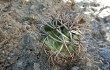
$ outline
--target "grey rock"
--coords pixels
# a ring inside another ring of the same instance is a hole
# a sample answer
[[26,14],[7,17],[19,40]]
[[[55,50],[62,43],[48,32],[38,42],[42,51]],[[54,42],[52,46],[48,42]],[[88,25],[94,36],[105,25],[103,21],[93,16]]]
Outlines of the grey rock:
[[33,49],[34,51],[35,45],[35,39],[33,34],[29,33],[25,34],[27,35],[24,35],[22,42],[22,45],[25,51],[26,50]]
[[110,49],[108,48],[100,48],[99,52],[100,56],[104,58],[105,61],[110,62]]
[[34,51],[35,47],[35,39],[33,35],[31,34],[33,33],[26,33],[23,37],[22,42],[21,40],[21,45],[23,48],[21,50],[21,57],[19,57],[15,64],[12,65],[12,69],[10,70],[34,70],[34,66],[33,68],[34,64],[35,61],[34,60],[34,55],[32,54],[36,51]]
[[70,69],[72,70],[79,70],[80,68],[76,66],[75,66]]

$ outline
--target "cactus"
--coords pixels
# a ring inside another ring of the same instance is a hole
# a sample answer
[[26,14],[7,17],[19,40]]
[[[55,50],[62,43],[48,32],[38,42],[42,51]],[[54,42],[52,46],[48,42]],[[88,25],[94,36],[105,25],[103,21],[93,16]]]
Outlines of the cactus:
[[56,54],[57,57],[59,55],[63,56],[67,56],[71,55],[75,52],[78,47],[78,43],[80,40],[80,36],[76,34],[71,32],[69,29],[70,28],[62,24],[61,20],[52,20],[52,21],[43,26],[42,32],[41,36],[43,41],[44,41],[46,47],[48,47],[51,51],[52,52],[55,54]]

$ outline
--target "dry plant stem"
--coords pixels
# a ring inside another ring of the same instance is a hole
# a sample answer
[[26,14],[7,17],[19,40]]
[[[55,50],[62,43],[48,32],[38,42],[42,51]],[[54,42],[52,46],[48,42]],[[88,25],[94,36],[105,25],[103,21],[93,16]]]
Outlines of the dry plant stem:
[[59,53],[60,53],[63,48],[64,45],[62,44],[60,49],[56,55],[55,57],[57,57]]
[[66,38],[69,38],[67,36],[63,34],[60,30],[56,29],[60,34]]
[[62,41],[61,41],[57,39],[56,39],[50,35],[48,36],[50,37],[54,40],[59,42],[62,43]]
[[46,32],[44,29],[43,33],[44,31],[46,35],[47,35],[54,40],[58,42],[62,43],[60,40],[56,39],[47,33]]
[[57,27],[57,29],[62,27],[63,25],[68,31],[68,27],[65,25],[69,22],[67,22],[63,24],[63,23],[62,21],[62,25]]
[[[81,48],[80,47],[82,46],[78,45],[79,47],[78,48],[78,52],[80,52]],[[79,44],[80,44],[80,43],[79,42]]]
[[83,49],[85,47],[81,44],[80,40],[78,45],[79,47],[78,46],[79,52],[80,54],[81,50],[80,52],[82,46]]
[[75,20],[70,27],[72,30],[73,25],[76,23],[78,23],[79,19],[81,16],[81,14],[79,14],[75,19]]
[[60,39],[61,42],[63,40],[55,34],[54,35],[59,39]]
[[49,25],[47,22],[46,26],[47,24],[50,28],[54,29],[56,28],[52,25]]
[[46,39],[46,37],[43,42],[42,48],[43,46],[44,48],[43,48],[45,53],[49,56],[46,51],[44,46],[45,43],[44,43]]
[[71,41],[73,42],[72,37],[73,39],[72,35],[73,34],[69,31]]
[[61,22],[59,21],[62,25],[60,26],[64,26],[68,31],[68,27],[64,24],[68,24],[66,23],[63,24],[62,19]]
[[54,55],[50,55],[48,61],[50,61],[51,60],[53,65],[55,65],[55,64],[52,57]]
[[66,44],[64,37],[62,35],[63,41],[63,43],[65,46],[70,55],[71,56],[72,56]]

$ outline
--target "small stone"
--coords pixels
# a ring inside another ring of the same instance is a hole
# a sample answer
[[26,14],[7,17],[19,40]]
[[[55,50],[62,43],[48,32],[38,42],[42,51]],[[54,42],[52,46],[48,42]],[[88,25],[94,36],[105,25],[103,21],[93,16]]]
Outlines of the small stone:
[[28,24],[26,27],[27,30],[31,28],[30,24],[29,26]]
[[6,52],[2,51],[3,54]]
[[27,21],[23,22],[23,25],[27,25],[31,24]]
[[22,61],[18,61],[17,66],[19,67],[23,65],[23,62]]
[[30,9],[31,9],[31,10],[35,8],[35,5],[32,5]]
[[15,54],[13,53],[9,54],[12,56]]
[[7,59],[11,59],[9,56]]
[[79,70],[79,67],[75,66],[70,69],[72,70]]
[[24,1],[29,2],[31,0],[26,0]]
[[34,63],[34,70],[40,70],[40,65],[38,63]]

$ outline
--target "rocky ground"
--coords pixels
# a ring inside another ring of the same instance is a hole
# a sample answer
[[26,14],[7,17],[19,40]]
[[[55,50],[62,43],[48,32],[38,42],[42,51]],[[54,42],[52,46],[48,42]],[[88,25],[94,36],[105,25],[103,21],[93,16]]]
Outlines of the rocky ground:
[[[41,20],[48,17],[53,14],[57,12],[55,11],[67,2],[66,1],[62,2],[59,0],[53,0],[54,2],[47,0],[43,1],[45,0],[0,0],[0,70],[57,70],[61,69],[57,67],[53,67],[49,62],[48,57],[43,51],[41,48],[41,44],[39,41],[39,30],[41,26]],[[83,62],[81,64],[83,65],[75,65],[70,67],[69,69],[74,70],[110,70],[110,17],[109,15],[110,11],[110,7],[108,3],[101,1],[101,3],[97,1],[87,0],[82,1],[76,2],[76,9],[75,7],[76,13],[80,9],[86,17],[86,20],[88,27],[84,34],[84,41],[86,41],[87,47],[87,51],[85,55],[84,56]],[[62,70],[68,70],[68,68],[64,66]]]
[[92,3],[92,1],[89,5],[88,3],[88,9],[86,10],[86,14],[89,13],[88,16],[89,14],[92,19],[90,22],[91,32],[89,32],[85,33],[85,38],[88,43],[88,53],[90,57],[91,60],[89,60],[94,62],[91,64],[87,64],[87,66],[90,66],[90,69],[87,70],[110,70],[110,62],[109,57],[110,59],[109,55],[110,57],[110,24],[109,19],[110,21],[109,15],[110,11],[109,13],[110,9],[109,6],[106,1],[104,5],[104,1],[102,0],[102,3],[96,2],[96,1]]

